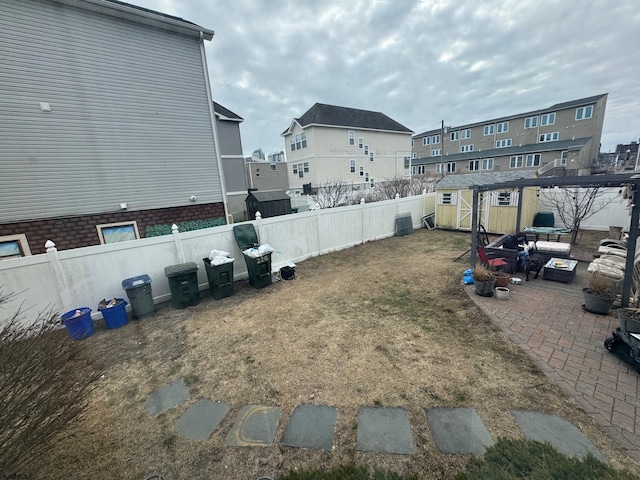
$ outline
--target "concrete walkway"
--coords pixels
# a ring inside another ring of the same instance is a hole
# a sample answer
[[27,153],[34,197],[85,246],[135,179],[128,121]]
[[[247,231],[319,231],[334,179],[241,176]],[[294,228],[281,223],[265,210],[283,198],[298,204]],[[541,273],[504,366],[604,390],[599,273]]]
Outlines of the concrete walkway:
[[[604,348],[603,342],[618,325],[617,316],[599,316],[584,311],[581,290],[583,286],[578,277],[569,285],[542,279],[542,272],[538,280],[523,281],[521,285],[508,285],[511,291],[508,300],[481,297],[475,294],[473,285],[465,287],[470,297],[501,329],[512,340],[523,348],[545,374],[571,396],[600,424],[605,432],[622,446],[632,458],[640,462],[640,426],[637,415],[640,411],[640,385],[638,373],[617,357]],[[581,263],[580,269],[587,268]]]

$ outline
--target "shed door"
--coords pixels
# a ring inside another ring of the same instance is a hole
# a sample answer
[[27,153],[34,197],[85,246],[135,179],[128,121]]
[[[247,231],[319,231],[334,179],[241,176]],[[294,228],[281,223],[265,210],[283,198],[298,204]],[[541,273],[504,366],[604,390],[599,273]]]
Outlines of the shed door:
[[[461,230],[471,230],[472,210],[473,194],[472,190],[465,189],[459,191],[458,196],[459,200],[458,205],[457,224],[457,228]],[[487,200],[488,195],[485,191],[479,194],[479,210],[480,216],[479,223],[486,226],[488,221],[489,211],[489,203]]]

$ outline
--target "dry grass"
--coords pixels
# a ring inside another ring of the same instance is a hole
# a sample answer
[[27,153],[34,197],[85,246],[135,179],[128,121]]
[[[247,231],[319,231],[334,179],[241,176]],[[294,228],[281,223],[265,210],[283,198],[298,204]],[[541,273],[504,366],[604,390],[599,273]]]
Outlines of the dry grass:
[[[438,453],[427,426],[424,409],[436,406],[475,406],[493,437],[521,437],[510,409],[526,409],[557,413],[580,426],[603,453],[619,464],[629,465],[627,459],[582,410],[541,374],[531,361],[496,328],[465,294],[460,284],[461,274],[468,266],[468,256],[455,263],[451,261],[468,247],[469,234],[422,229],[407,237],[395,237],[302,262],[296,269],[297,279],[256,290],[240,281],[233,296],[219,301],[205,298],[199,306],[179,311],[163,305],[153,318],[131,322],[121,329],[109,331],[98,328],[95,336],[84,340],[107,371],[92,399],[92,408],[72,440],[65,443],[41,462],[50,464],[50,479],[87,478],[143,479],[152,472],[162,472],[167,479],[253,479],[265,474],[275,477],[294,468],[323,468],[354,461],[426,478],[453,478],[467,459]],[[251,403],[282,407],[276,441],[297,404],[306,403],[335,406],[338,410],[333,452],[328,453],[278,446],[246,448],[225,447],[225,438],[240,407]],[[144,410],[148,393],[180,377],[187,379],[193,401],[204,397],[232,404],[232,410],[208,440],[194,443],[179,436],[172,427],[186,405],[151,418]],[[356,452],[356,422],[358,407],[374,405],[406,407],[413,431],[416,453],[408,456]]]

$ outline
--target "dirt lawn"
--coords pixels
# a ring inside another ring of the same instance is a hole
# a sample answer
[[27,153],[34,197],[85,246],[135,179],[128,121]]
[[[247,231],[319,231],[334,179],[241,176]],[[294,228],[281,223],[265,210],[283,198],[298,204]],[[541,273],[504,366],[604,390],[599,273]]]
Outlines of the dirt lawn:
[[[510,409],[525,409],[558,414],[579,427],[616,467],[633,465],[585,413],[542,374],[524,354],[506,338],[472,302],[460,286],[461,273],[468,267],[469,255],[454,264],[453,260],[468,248],[469,234],[421,229],[406,237],[393,237],[298,263],[295,281],[281,281],[259,291],[239,281],[234,295],[218,302],[205,295],[198,306],[179,311],[162,304],[152,318],[131,321],[119,330],[106,330],[98,321],[96,334],[83,342],[106,372],[93,395],[90,412],[70,438],[41,460],[50,479],[88,478],[141,480],[158,471],[168,480],[194,479],[231,479],[254,480],[264,474],[275,478],[294,468],[322,468],[349,462],[363,463],[426,479],[451,478],[463,468],[467,458],[438,453],[426,424],[425,407],[475,407],[493,437],[521,437]],[[186,404],[152,418],[144,411],[148,393],[184,376],[193,401],[204,398],[226,402],[233,407],[208,440],[200,442],[189,441],[176,433],[173,424],[186,409]],[[417,453],[410,456],[356,452],[356,422],[359,406],[404,406],[409,416]],[[295,407],[302,403],[335,406],[338,412],[332,453],[280,446],[277,441]],[[275,444],[269,447],[225,447],[225,438],[239,409],[248,403],[282,407]]]

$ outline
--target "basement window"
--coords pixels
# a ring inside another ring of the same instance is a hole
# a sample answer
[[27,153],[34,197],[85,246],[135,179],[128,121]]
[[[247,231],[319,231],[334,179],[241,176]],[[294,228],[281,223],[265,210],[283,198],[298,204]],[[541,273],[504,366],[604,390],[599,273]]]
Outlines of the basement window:
[[96,226],[101,244],[108,244],[138,239],[140,238],[136,221],[131,221],[129,222],[123,222],[98,225]]
[[16,234],[18,235],[0,236],[0,260],[12,258],[17,258],[32,255],[27,240],[26,235],[22,234]]

